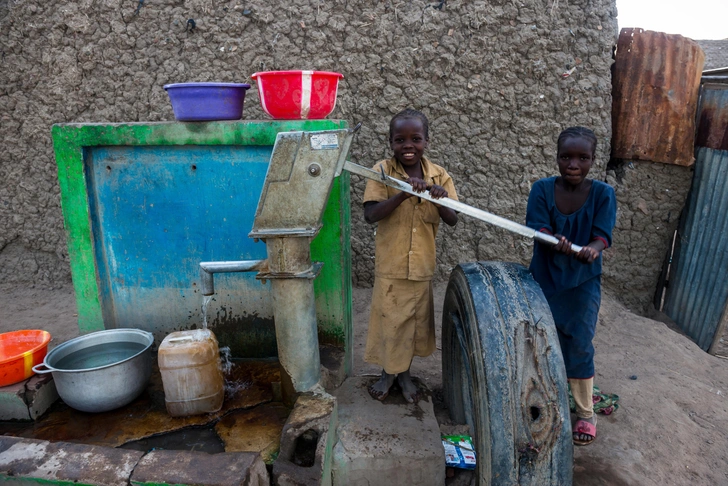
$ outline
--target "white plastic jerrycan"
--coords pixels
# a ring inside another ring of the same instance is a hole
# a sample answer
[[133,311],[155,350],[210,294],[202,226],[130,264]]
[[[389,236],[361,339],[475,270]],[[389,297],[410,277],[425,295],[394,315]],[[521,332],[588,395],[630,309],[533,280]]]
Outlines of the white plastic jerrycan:
[[214,334],[208,329],[191,330],[174,332],[165,337],[158,350],[158,363],[161,374],[165,396],[165,402],[168,413],[175,417],[194,415],[219,411],[223,405],[224,393],[224,380],[221,368],[218,343]]

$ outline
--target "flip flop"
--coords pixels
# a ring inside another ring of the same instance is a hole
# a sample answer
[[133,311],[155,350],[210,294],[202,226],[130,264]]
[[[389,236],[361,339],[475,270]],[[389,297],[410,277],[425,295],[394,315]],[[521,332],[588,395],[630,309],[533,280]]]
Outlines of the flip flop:
[[596,435],[596,417],[594,415],[595,423],[593,424],[586,420],[582,419],[577,420],[574,427],[573,434],[583,434],[591,436],[591,439],[587,440],[579,440],[573,437],[573,444],[580,446],[585,446],[590,444],[595,441]]

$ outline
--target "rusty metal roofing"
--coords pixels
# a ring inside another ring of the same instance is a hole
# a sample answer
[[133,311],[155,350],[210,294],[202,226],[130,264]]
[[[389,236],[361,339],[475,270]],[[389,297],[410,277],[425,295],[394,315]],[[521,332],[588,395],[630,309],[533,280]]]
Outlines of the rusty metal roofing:
[[700,106],[698,112],[698,128],[696,138],[696,146],[728,151],[728,84],[706,83],[702,87],[700,99]]
[[681,36],[629,28],[620,32],[614,64],[612,122],[613,126],[612,157],[621,159],[640,160],[688,166],[693,164],[695,118],[701,74],[705,57],[703,51],[695,41]]
[[728,320],[728,282],[725,277],[728,272],[728,243],[725,237],[728,229],[728,151],[699,147],[696,152],[695,172],[689,197],[680,224],[678,243],[676,247],[672,272],[665,299],[665,312],[704,350],[711,352]]

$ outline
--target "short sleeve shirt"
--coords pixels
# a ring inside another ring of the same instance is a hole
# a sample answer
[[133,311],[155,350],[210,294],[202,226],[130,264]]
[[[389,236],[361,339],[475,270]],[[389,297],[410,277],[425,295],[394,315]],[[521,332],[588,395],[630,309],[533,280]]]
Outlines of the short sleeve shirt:
[[[388,216],[378,222],[375,241],[375,276],[386,278],[425,281],[433,279],[435,267],[435,239],[440,223],[440,217],[437,207],[430,202],[414,196],[407,199]],[[424,179],[427,183],[442,186],[447,192],[450,199],[458,200],[453,181],[446,170],[423,157],[422,164]],[[365,190],[363,202],[381,202],[393,197],[401,191],[369,179]],[[382,166],[386,175],[400,180],[407,180],[408,176],[401,164],[393,158],[379,162],[372,168],[379,173]]]

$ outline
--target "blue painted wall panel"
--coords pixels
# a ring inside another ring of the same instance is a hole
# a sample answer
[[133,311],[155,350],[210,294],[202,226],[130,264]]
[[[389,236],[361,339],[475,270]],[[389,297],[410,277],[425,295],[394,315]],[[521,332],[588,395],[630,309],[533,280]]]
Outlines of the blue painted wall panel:
[[[117,146],[86,149],[86,166],[95,249],[101,286],[103,311],[107,327],[137,327],[153,332],[158,340],[174,330],[201,326],[201,297],[198,290],[199,262],[266,258],[265,243],[256,243],[248,237],[265,177],[272,147],[246,146]],[[232,345],[235,356],[262,357],[275,355],[273,315],[268,289],[251,273],[216,275],[216,293],[208,319],[222,344]]]

